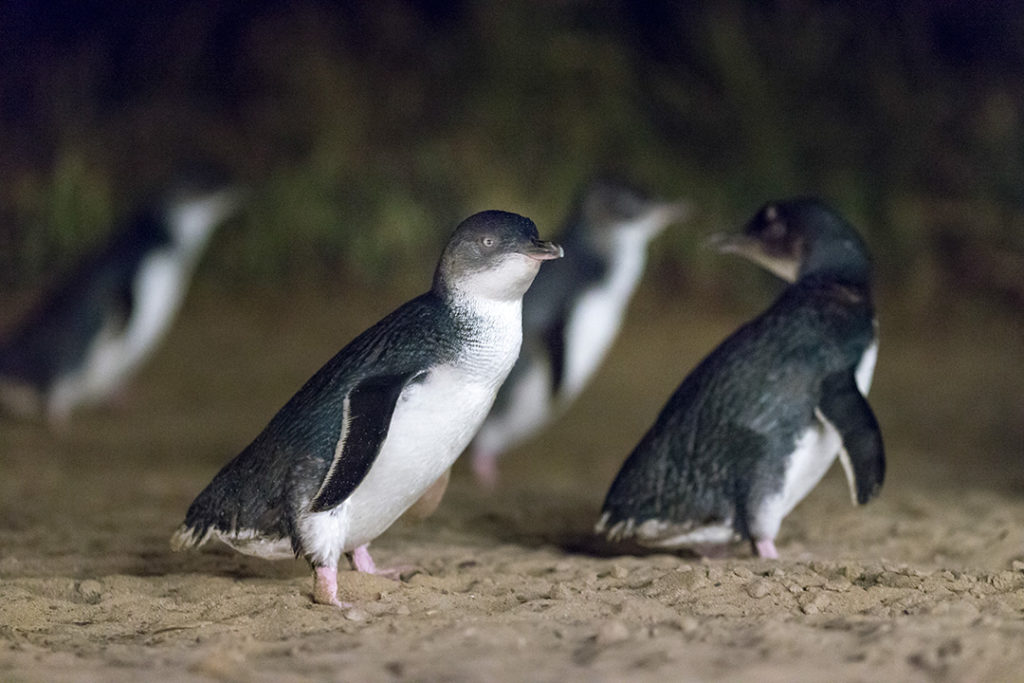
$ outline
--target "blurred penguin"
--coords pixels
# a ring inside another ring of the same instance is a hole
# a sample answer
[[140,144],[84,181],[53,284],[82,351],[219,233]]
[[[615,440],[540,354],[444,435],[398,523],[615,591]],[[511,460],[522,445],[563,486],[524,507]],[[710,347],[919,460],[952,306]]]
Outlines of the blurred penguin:
[[43,416],[52,427],[64,426],[77,408],[107,401],[148,358],[170,326],[186,294],[193,271],[215,228],[239,208],[239,193],[223,179],[204,172],[178,182],[162,199],[138,212],[102,246],[87,257],[0,342],[0,404],[10,412],[23,417]]
[[619,179],[599,178],[584,186],[560,236],[566,257],[542,270],[523,301],[524,339],[521,354],[472,446],[472,466],[478,482],[493,488],[498,480],[497,459],[502,453],[529,438],[562,413],[582,391],[599,366],[618,333],[627,307],[644,271],[648,243],[669,224],[689,216],[689,203],[659,201]]

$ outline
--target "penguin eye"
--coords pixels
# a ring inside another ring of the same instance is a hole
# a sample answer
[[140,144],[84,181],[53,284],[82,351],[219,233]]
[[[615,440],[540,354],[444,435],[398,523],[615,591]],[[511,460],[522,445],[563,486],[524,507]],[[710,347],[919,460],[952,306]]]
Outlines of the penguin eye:
[[767,227],[767,234],[771,239],[778,240],[785,236],[787,230],[785,222],[778,220],[772,220]]
[[480,238],[480,243],[486,248],[491,248],[495,246],[496,241],[494,237],[487,235],[489,236],[484,236]]

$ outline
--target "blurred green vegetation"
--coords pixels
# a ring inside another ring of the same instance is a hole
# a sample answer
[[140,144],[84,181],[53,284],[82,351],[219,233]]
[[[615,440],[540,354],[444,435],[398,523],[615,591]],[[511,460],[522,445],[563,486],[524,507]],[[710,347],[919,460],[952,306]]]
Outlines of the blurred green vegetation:
[[655,246],[653,275],[668,293],[683,288],[730,293],[730,264],[699,249],[706,232],[737,227],[766,200],[797,194],[821,194],[848,215],[869,238],[884,285],[910,300],[926,303],[952,290],[1019,307],[1024,303],[1024,9],[1018,2],[723,2],[533,1],[336,3],[316,0],[122,3],[69,2],[3,4],[0,13],[0,286],[32,288],[75,259],[181,164],[197,159],[220,162],[254,191],[245,215],[217,237],[202,276],[238,284],[294,278],[353,278],[370,283],[429,277],[439,246],[457,221],[478,209],[503,208],[530,215],[549,236],[561,221],[579,184],[600,170],[617,170],[665,196],[689,196],[701,212],[691,225],[675,228]]

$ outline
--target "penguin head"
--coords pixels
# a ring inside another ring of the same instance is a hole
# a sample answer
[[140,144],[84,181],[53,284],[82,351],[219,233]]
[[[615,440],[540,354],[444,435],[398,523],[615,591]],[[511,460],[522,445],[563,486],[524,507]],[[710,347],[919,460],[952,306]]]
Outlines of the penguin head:
[[599,246],[612,247],[619,238],[637,237],[647,240],[654,238],[669,224],[687,217],[691,210],[689,203],[683,201],[669,202],[654,199],[642,190],[621,179],[601,177],[590,182],[584,189],[578,201],[576,213],[578,217],[574,225],[588,232],[590,240]]
[[214,229],[236,212],[241,206],[244,193],[239,187],[232,185],[223,171],[197,167],[181,173],[163,199],[163,215],[168,234],[179,249],[187,253],[196,253],[206,244]]
[[456,228],[442,254],[434,279],[434,289],[446,293],[493,300],[510,301],[521,299],[534,279],[543,261],[563,257],[562,248],[556,244],[540,240],[534,221],[516,214],[500,211],[485,211],[469,217]]
[[870,258],[865,245],[856,231],[840,214],[819,200],[811,198],[799,198],[777,202],[771,202],[762,207],[740,235],[715,236],[712,241],[720,251],[738,254],[760,265],[779,277],[791,283],[807,275],[828,272],[865,279],[870,273]]

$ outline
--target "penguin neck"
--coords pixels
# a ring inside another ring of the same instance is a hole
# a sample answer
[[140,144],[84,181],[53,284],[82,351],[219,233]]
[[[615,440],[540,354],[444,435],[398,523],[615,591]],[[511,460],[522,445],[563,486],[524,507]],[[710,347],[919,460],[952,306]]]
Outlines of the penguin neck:
[[814,297],[824,297],[846,308],[866,308],[873,311],[873,302],[870,281],[863,273],[847,273],[843,271],[818,271],[802,276],[791,288],[811,293]]
[[814,277],[825,278],[868,287],[870,282],[872,269],[870,260],[861,244],[856,239],[830,239],[824,244],[819,244],[808,250],[799,271],[799,278]]
[[458,324],[473,327],[479,325],[517,328],[521,336],[522,326],[522,297],[506,298],[495,298],[483,296],[457,287],[451,287],[441,280],[434,284],[433,292],[444,304]]
[[473,375],[484,379],[493,386],[495,392],[507,376],[519,355],[522,342],[522,298],[510,299],[493,299],[470,294],[458,289],[446,289],[439,292],[435,289],[433,293],[441,298],[460,340],[457,363]]

